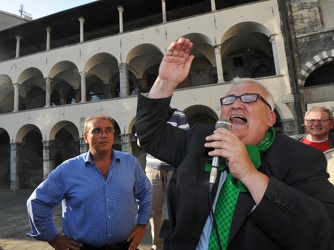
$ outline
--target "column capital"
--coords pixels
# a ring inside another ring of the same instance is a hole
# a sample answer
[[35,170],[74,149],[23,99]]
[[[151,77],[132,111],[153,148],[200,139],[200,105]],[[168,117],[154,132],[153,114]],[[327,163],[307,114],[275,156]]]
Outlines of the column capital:
[[274,33],[275,34],[271,34],[269,37],[270,42],[274,41],[276,37],[278,34]]
[[81,22],[85,22],[85,18],[84,17],[80,17],[77,19]]
[[23,38],[20,36],[16,36],[14,37],[18,40],[21,40]]
[[49,32],[52,31],[52,28],[49,26],[48,26],[44,29],[47,29],[45,30]]
[[118,11],[123,12],[124,10],[124,9],[122,5],[118,5],[120,6],[117,6]]
[[213,47],[214,49],[219,48],[221,48],[222,44],[215,44]]

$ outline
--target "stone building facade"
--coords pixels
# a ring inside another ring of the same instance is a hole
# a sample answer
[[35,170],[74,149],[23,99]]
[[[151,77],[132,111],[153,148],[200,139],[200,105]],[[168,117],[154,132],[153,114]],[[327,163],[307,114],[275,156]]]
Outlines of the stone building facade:
[[14,26],[19,25],[21,24],[33,20],[29,17],[21,17],[17,15],[3,11],[0,10],[0,31],[6,29],[10,28]]
[[[300,28],[300,13],[310,18],[316,16],[316,11],[305,12],[310,7],[303,1],[281,1],[277,0],[255,1],[248,0],[230,1],[200,0],[187,1],[165,0],[158,1],[146,0],[110,1],[98,1],[32,21],[0,32],[0,115],[0,188],[18,189],[35,187],[62,161],[88,150],[82,138],[83,123],[90,115],[103,113],[113,117],[116,125],[115,148],[132,153],[139,158],[145,153],[136,146],[134,138],[138,92],[151,87],[157,75],[160,62],[169,44],[181,36],[188,37],[193,41],[195,58],[188,77],[173,96],[172,105],[184,111],[191,125],[195,122],[215,123],[220,113],[219,99],[227,92],[234,77],[253,77],[265,85],[274,96],[277,119],[275,131],[292,135],[301,132],[302,113],[310,102],[306,97],[307,88],[305,84],[316,68],[330,62],[333,54],[329,44],[321,50],[321,46],[307,57],[304,53],[311,50],[299,44],[304,40],[311,41],[331,32],[329,21],[318,34],[304,34],[306,28]],[[319,91],[329,86],[317,86]],[[317,21],[307,24],[313,28]],[[325,100],[320,98],[317,103]]]
[[296,89],[300,97],[301,114],[304,114],[308,107],[316,105],[321,105],[329,107],[334,112],[334,2],[330,0],[320,0],[306,1],[292,0],[287,3],[288,7],[287,16],[293,31],[290,35],[293,46],[293,52],[292,59],[295,65],[294,70],[295,76],[297,80]]

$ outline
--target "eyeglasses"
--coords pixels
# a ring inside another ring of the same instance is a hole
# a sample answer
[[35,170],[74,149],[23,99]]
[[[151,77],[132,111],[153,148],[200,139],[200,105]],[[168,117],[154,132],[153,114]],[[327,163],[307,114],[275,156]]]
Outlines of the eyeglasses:
[[226,105],[230,105],[234,103],[239,97],[242,103],[252,103],[256,102],[259,98],[272,110],[272,108],[270,104],[259,94],[253,93],[245,93],[245,94],[238,96],[232,95],[226,96],[220,99],[221,106]]
[[106,134],[114,133],[114,129],[110,127],[107,127],[104,131],[100,128],[96,128],[91,131],[90,133],[94,135],[98,135],[102,136],[104,132]]
[[306,122],[311,125],[315,123],[316,122],[320,122],[318,123],[324,124],[330,120],[332,119],[306,119]]

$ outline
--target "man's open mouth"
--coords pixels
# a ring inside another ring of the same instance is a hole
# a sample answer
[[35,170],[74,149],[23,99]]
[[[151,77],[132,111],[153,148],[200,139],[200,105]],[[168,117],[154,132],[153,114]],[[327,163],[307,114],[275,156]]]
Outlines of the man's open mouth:
[[247,119],[244,117],[240,115],[232,115],[230,118],[231,123],[247,123]]

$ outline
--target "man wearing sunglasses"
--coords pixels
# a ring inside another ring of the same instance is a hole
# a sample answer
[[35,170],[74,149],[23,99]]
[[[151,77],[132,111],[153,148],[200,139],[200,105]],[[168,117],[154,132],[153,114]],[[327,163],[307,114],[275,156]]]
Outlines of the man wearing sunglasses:
[[[83,138],[89,146],[89,151],[71,159],[65,161],[52,171],[46,180],[39,185],[27,201],[28,212],[32,231],[28,235],[38,240],[47,241],[56,250],[70,249],[75,250],[136,250],[144,236],[146,225],[152,215],[151,207],[152,203],[152,191],[150,183],[137,159],[131,154],[112,149],[114,141],[114,123],[112,117],[101,115],[95,115],[85,120]],[[55,207],[62,202],[62,221],[63,233],[58,232],[54,223],[52,214]],[[135,214],[134,203],[136,199],[139,211]]]
[[300,140],[305,144],[310,145],[319,149],[324,152],[334,147],[334,134],[329,132],[333,129],[334,122],[333,119],[333,114],[331,110],[325,107],[317,106],[312,106],[305,114],[304,124],[308,134]]
[[[276,134],[273,127],[276,120],[272,95],[259,83],[252,79],[235,79],[232,87],[221,100],[221,119],[225,119],[233,125],[231,130],[198,123],[186,131],[165,124],[172,96],[175,89],[188,75],[194,56],[190,54],[193,44],[189,39],[181,38],[171,44],[161,62],[158,77],[149,92],[138,96],[136,129],[142,145],[146,151],[175,167],[174,172],[169,184],[168,197],[168,207],[170,223],[169,231],[161,232],[165,240],[165,249],[181,250],[252,249],[301,249],[305,250],[322,249],[334,249],[334,187],[328,180],[325,157],[319,150],[299,142],[282,134]],[[212,184],[211,177],[213,162],[219,159],[217,179]]]

